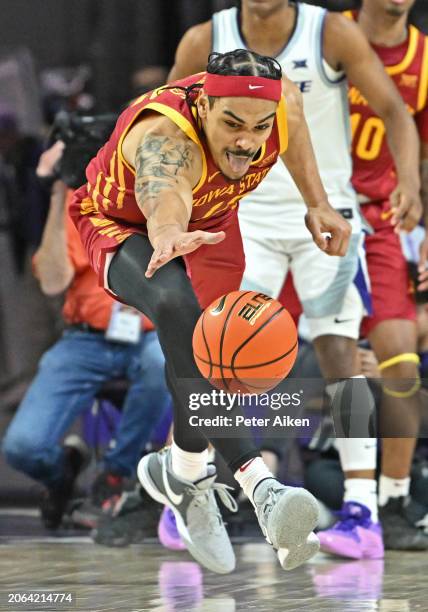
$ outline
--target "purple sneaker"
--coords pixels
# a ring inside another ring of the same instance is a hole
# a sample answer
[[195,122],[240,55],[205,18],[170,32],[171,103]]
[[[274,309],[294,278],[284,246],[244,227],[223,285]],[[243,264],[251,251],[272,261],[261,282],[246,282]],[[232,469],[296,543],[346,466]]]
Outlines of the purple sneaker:
[[177,528],[174,513],[169,508],[165,506],[162,512],[158,527],[158,536],[161,543],[164,547],[173,550],[185,550],[186,547],[179,534]]
[[339,521],[331,528],[317,533],[319,538],[322,551],[344,557],[355,559],[382,559],[384,556],[384,547],[382,533],[382,529],[379,523],[372,522],[370,510],[365,506],[356,502],[345,502],[341,511],[337,513],[339,517]]

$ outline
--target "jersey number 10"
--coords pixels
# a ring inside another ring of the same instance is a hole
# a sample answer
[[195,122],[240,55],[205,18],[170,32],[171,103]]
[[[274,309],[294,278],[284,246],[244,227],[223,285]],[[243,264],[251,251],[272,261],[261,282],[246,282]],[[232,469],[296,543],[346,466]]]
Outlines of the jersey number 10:
[[[369,117],[364,123],[359,133],[357,142],[353,144],[354,150],[356,154],[360,159],[368,161],[374,160],[379,156],[381,149],[385,133],[385,127],[383,121],[377,117]],[[360,113],[355,113],[351,115],[351,126],[353,142],[361,122],[362,116]]]

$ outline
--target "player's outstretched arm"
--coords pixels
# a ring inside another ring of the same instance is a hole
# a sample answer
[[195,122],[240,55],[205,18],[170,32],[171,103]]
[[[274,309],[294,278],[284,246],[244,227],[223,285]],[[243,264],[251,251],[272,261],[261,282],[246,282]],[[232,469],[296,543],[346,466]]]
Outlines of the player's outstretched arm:
[[407,110],[403,101],[393,82],[387,74],[383,65],[373,50],[359,26],[342,15],[332,13],[327,16],[324,38],[324,53],[326,61],[334,68],[343,69],[349,79],[358,89],[375,112],[384,122],[389,146],[395,162],[399,184],[391,196],[393,214],[391,221],[396,227],[397,233],[401,228],[409,232],[416,225],[422,214],[422,207],[419,195],[420,186],[419,167],[419,139],[414,122]]
[[212,48],[212,21],[208,21],[197,25],[191,28],[185,33],[178,46],[175,55],[174,64],[168,76],[168,82],[180,79],[199,72],[205,71],[209,54]]
[[137,202],[147,221],[148,236],[153,247],[154,251],[146,272],[146,277],[150,278],[161,267],[174,258],[192,252],[203,244],[213,244],[224,239],[225,233],[221,232],[187,231],[193,203],[192,186],[198,183],[202,170],[201,154],[196,144],[166,118],[153,121],[149,128],[140,124],[131,131],[124,143],[123,150],[125,157],[134,164],[136,173],[135,182],[135,194]]
[[[284,93],[286,98],[289,140],[287,151],[280,156],[285,164],[298,188],[307,206],[308,210],[305,219],[306,224],[315,242],[320,249],[331,255],[345,256],[348,247],[351,230],[349,223],[338,213],[330,205],[320,177],[307,125],[303,112],[303,106],[302,95],[296,86],[288,79],[284,79]],[[327,238],[323,233],[329,233],[331,237]]]

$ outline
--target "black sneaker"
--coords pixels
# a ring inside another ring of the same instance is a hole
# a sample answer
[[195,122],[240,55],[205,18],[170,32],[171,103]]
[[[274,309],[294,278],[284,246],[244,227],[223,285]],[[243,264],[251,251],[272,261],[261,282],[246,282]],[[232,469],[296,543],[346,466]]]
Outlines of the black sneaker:
[[90,454],[88,448],[81,438],[76,435],[70,435],[64,442],[64,471],[62,480],[55,486],[47,488],[43,495],[40,505],[41,517],[44,526],[49,529],[57,529],[61,524],[63,516],[69,502],[73,495],[75,482],[78,475],[88,464]]
[[415,500],[414,498],[409,496],[405,500],[403,507],[404,514],[409,523],[415,527],[421,529],[428,536],[428,506]]
[[101,518],[98,524],[98,528],[93,531],[92,536],[93,541],[98,544],[111,547],[124,547],[132,544],[139,543],[146,538],[157,537],[157,527],[163,507],[156,502],[138,485],[135,490],[131,492],[124,492],[115,506],[111,515],[107,515]]
[[124,477],[108,472],[101,472],[96,478],[92,486],[91,497],[91,501],[93,505],[100,507],[104,504],[105,501],[115,496],[120,496],[124,490]]
[[[77,500],[70,514],[70,522],[75,527],[86,529],[96,529],[101,519],[105,516],[104,507],[97,506],[92,503],[90,498],[84,498]],[[117,502],[119,495],[111,499]]]
[[73,525],[82,528],[97,529],[101,520],[107,516],[112,516],[117,503],[121,496],[125,491],[129,492],[135,490],[135,480],[116,475],[106,472],[101,472],[95,480],[89,497],[78,500],[71,513],[70,518]]
[[409,505],[409,500],[403,497],[397,498],[390,498],[386,505],[379,508],[379,518],[382,525],[385,549],[390,550],[398,550],[415,551],[428,550],[428,536],[420,529],[414,526],[409,520],[406,514],[406,504]]

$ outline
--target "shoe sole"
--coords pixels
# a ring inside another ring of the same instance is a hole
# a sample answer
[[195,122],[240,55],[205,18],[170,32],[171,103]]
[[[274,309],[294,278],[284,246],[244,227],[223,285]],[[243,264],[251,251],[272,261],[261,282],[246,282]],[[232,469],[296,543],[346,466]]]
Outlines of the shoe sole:
[[329,554],[337,558],[359,560],[380,560],[384,558],[384,548],[363,548],[352,550],[352,548],[347,548],[334,543],[335,542],[325,542],[322,537],[319,544],[321,544],[320,548],[322,552]]
[[223,574],[227,574],[233,571],[235,567],[225,568],[212,563],[212,559],[205,557],[198,548],[194,546],[193,542],[188,538],[188,531],[185,525],[181,514],[166,496],[161,493],[149,475],[148,464],[150,460],[150,455],[146,455],[140,461],[137,467],[137,475],[141,484],[150,496],[156,501],[168,507],[174,514],[176,521],[178,531],[187,549],[196,561],[208,569],[216,573]]
[[277,524],[273,534],[273,544],[278,551],[278,557],[284,570],[292,570],[306,562],[319,551],[320,544],[316,535],[312,533],[317,524],[319,515],[318,504],[311,494],[302,489],[288,491],[280,497],[277,503],[272,510],[270,522]]
[[277,552],[278,559],[283,569],[287,571],[295,569],[309,560],[319,551],[320,547],[319,541],[317,537],[313,532],[308,537],[305,543],[299,546],[292,546],[289,548],[280,548]]

